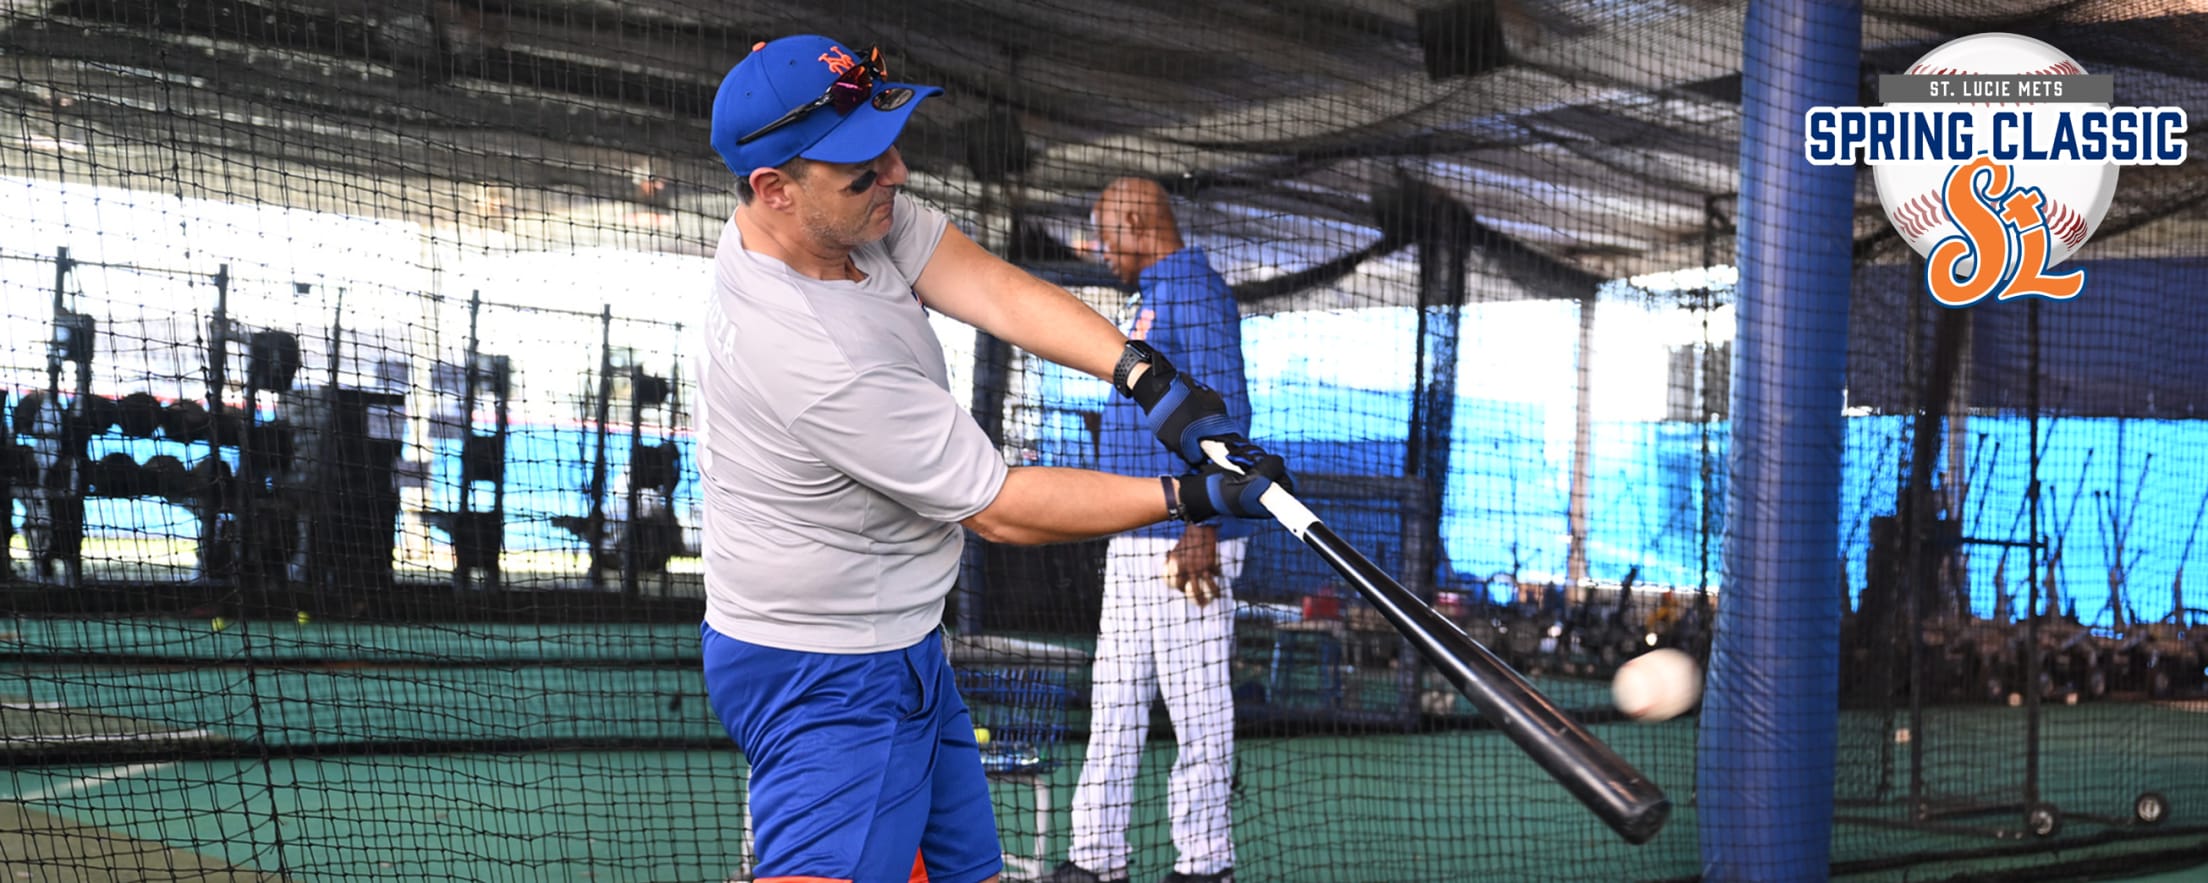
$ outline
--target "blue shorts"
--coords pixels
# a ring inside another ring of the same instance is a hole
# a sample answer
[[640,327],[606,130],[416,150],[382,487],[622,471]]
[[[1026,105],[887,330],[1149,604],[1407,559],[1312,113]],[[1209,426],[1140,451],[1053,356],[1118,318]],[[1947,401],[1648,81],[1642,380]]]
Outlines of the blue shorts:
[[743,642],[702,627],[704,670],[711,705],[750,764],[749,788],[756,848],[755,881],[852,881],[856,883],[974,883],[1001,873],[1002,853],[970,713],[958,693],[939,632],[904,650],[865,654],[831,654],[784,650]]

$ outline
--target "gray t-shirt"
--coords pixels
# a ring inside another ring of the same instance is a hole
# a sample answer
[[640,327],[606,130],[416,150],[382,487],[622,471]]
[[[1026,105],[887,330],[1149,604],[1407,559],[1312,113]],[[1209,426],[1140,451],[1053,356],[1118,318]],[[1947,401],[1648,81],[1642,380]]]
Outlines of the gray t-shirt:
[[851,254],[866,281],[823,281],[800,275],[778,260],[744,249],[736,222],[728,222],[718,246],[714,289],[699,352],[701,397],[695,420],[704,493],[703,537],[708,626],[735,639],[784,649],[833,653],[877,652],[910,647],[938,625],[964,541],[958,522],[984,509],[1000,491],[1008,469],[997,449],[950,393],[944,354],[912,287],[947,229],[944,215],[900,195],[888,236]]

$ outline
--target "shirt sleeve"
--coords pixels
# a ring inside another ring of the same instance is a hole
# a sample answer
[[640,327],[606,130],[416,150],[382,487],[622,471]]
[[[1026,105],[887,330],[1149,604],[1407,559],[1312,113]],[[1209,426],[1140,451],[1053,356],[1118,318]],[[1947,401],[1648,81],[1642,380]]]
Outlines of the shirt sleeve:
[[1155,310],[1150,343],[1166,355],[1182,373],[1216,390],[1225,401],[1230,417],[1243,434],[1250,434],[1251,414],[1243,361],[1239,310],[1221,277],[1206,264],[1198,276],[1169,276],[1158,279],[1144,290],[1144,299]]
[[948,218],[939,211],[923,204],[906,194],[900,193],[895,197],[892,226],[883,243],[889,258],[907,281],[916,280],[932,258],[948,225]]
[[803,410],[789,426],[790,433],[829,465],[928,519],[957,523],[987,507],[1001,490],[1008,469],[997,449],[953,397],[914,368],[886,367],[862,372]]

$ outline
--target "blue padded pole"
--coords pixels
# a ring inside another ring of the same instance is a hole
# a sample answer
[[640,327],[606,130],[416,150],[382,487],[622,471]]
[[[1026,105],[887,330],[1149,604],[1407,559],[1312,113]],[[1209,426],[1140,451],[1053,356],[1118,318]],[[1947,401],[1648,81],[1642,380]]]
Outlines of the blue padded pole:
[[1699,839],[1705,881],[1806,881],[1828,877],[1836,741],[1839,608],[1838,518],[1844,435],[1842,411],[1852,256],[1853,168],[1812,166],[1803,158],[1803,113],[1812,106],[1857,104],[1861,3],[1818,0],[1771,0],[1749,4],[1744,29],[1742,179],[1737,221],[1739,281],[1723,582],[1697,753]]

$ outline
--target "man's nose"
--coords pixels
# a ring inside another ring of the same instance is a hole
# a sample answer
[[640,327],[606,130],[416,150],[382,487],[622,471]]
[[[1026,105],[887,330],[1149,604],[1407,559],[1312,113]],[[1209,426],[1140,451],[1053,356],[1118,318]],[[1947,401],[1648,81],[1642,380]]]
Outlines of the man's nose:
[[893,146],[886,155],[887,166],[879,173],[878,183],[882,186],[901,186],[909,179],[909,171],[901,156],[901,152]]

